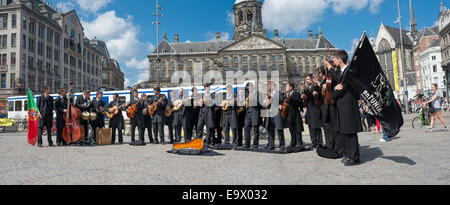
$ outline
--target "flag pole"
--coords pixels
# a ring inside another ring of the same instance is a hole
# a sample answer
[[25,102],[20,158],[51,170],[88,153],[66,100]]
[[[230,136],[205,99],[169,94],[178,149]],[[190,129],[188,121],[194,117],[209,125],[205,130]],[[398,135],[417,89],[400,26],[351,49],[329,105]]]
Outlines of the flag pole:
[[[406,94],[407,90],[406,75],[406,71],[405,66],[406,68],[404,57],[404,51],[402,29],[402,25],[400,7],[399,0],[397,0],[398,8],[398,16],[399,14],[398,20],[400,29],[400,41],[401,57],[402,71],[403,81],[404,93],[403,94],[405,98],[404,100],[405,106],[405,113],[408,109],[409,111],[408,99],[408,95]],[[398,98],[400,95],[399,93],[399,95]]]

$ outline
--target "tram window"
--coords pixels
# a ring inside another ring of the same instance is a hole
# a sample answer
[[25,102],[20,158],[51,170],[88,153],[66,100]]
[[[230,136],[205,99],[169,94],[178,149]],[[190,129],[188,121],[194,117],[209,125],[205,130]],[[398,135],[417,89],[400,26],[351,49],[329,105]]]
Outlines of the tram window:
[[13,103],[12,101],[8,103],[8,111],[14,111],[14,101]]
[[15,104],[15,111],[22,111],[22,101],[16,101]]
[[28,111],[27,104],[28,106],[27,101],[28,100],[25,100],[24,103],[24,111]]

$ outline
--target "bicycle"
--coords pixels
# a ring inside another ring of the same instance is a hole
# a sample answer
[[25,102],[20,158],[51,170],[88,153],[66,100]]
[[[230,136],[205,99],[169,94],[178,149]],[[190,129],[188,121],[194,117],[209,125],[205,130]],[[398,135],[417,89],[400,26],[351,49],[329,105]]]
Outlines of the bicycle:
[[413,129],[419,128],[423,128],[425,126],[429,126],[430,124],[430,115],[427,111],[422,108],[420,108],[419,111],[419,116],[414,118],[412,121],[412,125]]

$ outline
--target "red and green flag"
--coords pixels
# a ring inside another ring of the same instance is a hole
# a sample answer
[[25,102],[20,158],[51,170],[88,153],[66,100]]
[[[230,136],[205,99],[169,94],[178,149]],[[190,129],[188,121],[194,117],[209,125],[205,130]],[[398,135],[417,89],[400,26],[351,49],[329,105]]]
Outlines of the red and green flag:
[[30,89],[28,89],[28,101],[27,99],[28,106],[27,104],[28,112],[28,135],[27,142],[32,145],[35,146],[37,142],[38,138],[38,113],[39,111],[32,93]]

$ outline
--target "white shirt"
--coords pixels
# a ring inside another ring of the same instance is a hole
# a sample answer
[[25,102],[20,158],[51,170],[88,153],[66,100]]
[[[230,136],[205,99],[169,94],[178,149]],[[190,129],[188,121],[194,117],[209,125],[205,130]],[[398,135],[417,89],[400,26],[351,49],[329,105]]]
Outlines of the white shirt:
[[341,68],[341,76],[347,68],[349,66],[346,65],[345,67]]

